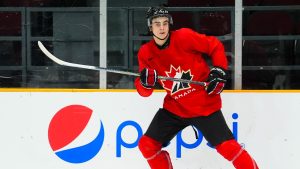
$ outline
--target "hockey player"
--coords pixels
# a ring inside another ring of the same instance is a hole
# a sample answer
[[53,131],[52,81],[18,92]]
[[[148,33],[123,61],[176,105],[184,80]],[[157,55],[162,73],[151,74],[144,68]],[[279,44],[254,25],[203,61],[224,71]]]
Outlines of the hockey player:
[[[227,160],[231,161],[236,169],[259,169],[253,158],[240,145],[234,138],[233,134],[228,127],[221,111],[221,100],[220,96],[227,78],[227,61],[222,43],[215,37],[197,33],[190,29],[184,28],[174,31],[170,31],[170,27],[173,23],[172,17],[166,9],[162,7],[151,7],[147,12],[147,24],[153,36],[152,40],[142,46],[138,52],[138,56],[140,76],[135,81],[135,85],[139,94],[145,97],[150,96],[157,81],[166,90],[167,94],[164,99],[163,108],[158,110],[146,132],[141,138],[138,145],[141,152],[147,161],[151,169],[172,169],[171,161],[168,152],[162,149],[162,145],[169,142],[179,131],[190,125],[195,127],[200,130],[208,142],[216,148],[217,152],[223,156]],[[157,75],[173,77],[197,81],[207,81],[208,85],[206,87],[198,85],[162,80],[158,80]],[[211,59],[213,67],[210,69],[208,65],[203,58],[203,54],[207,54]]]

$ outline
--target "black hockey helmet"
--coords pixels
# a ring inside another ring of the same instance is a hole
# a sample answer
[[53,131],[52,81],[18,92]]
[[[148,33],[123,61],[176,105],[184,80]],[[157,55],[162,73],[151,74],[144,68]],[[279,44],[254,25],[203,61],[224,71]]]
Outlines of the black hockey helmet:
[[152,19],[159,17],[167,17],[169,18],[169,22],[171,26],[173,24],[173,20],[171,15],[170,15],[168,10],[163,7],[150,7],[147,12],[146,19],[147,17],[147,24],[149,28],[151,25]]

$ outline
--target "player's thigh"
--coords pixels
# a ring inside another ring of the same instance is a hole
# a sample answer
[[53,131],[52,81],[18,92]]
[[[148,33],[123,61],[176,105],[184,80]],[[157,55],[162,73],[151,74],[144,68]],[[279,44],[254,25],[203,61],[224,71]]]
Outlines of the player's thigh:
[[166,143],[170,141],[178,132],[187,126],[187,124],[179,117],[175,115],[164,109],[159,109],[158,111],[152,120],[145,134],[146,135],[162,143]]
[[205,138],[211,145],[215,146],[227,140],[234,139],[234,137],[226,122],[221,110],[218,111],[208,116],[206,116],[195,118],[192,119],[192,125],[193,125],[200,130]]

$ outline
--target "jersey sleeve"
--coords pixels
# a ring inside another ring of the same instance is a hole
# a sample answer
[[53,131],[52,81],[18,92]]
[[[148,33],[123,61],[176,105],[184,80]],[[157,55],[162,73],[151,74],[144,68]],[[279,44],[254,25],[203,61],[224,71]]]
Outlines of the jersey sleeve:
[[221,67],[222,68],[226,69],[228,68],[227,57],[226,58],[224,47],[222,43],[216,37],[212,36],[207,36],[203,34],[200,34],[190,29],[185,28],[184,30],[183,30],[186,37],[185,37],[189,42],[185,44],[189,44],[187,48],[190,48],[190,50],[201,53],[205,53],[206,54],[211,58],[213,66]]
[[[138,76],[137,78],[136,78],[134,83],[137,90],[137,91],[141,96],[146,97],[150,96],[153,92],[153,88],[146,88],[141,84],[140,79]],[[139,51],[138,53],[138,57],[139,69],[138,71],[141,72],[144,68],[148,68],[146,61],[146,55],[147,57],[146,52],[147,52],[145,46],[142,46]]]

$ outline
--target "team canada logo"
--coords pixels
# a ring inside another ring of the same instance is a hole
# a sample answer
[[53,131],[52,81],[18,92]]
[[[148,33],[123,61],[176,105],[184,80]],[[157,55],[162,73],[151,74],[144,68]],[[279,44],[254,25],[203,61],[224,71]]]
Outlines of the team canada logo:
[[[175,94],[177,92],[191,88],[190,84],[182,82],[168,81],[162,81],[163,84],[163,88],[171,92],[171,95]],[[170,67],[170,71],[166,71],[166,75],[169,77],[172,77],[180,79],[192,80],[193,76],[191,73],[190,69],[185,71],[186,70],[181,70],[180,66],[177,68],[175,68],[172,64]]]

